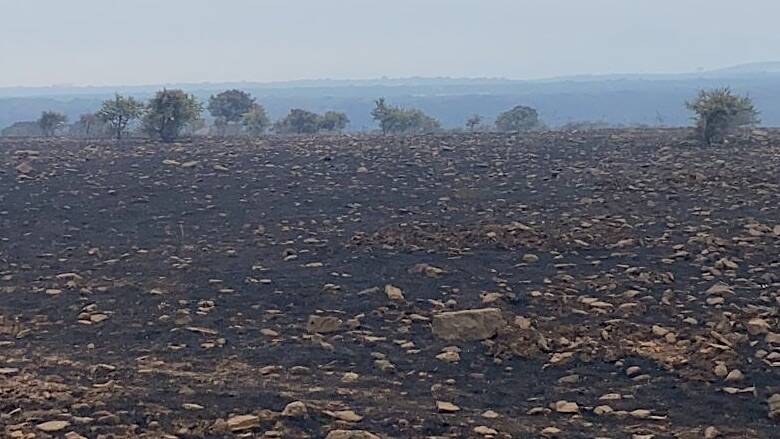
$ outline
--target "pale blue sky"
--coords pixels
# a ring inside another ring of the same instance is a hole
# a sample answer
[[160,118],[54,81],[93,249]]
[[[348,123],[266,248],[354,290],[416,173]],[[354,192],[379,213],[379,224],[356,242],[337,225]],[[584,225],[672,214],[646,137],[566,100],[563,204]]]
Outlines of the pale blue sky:
[[777,29],[780,3],[776,0],[295,0],[0,0],[0,86],[68,84],[107,85],[213,81],[267,81],[327,78],[346,79],[427,76],[533,78],[578,74],[679,72],[721,67],[748,62],[780,60],[780,33]]

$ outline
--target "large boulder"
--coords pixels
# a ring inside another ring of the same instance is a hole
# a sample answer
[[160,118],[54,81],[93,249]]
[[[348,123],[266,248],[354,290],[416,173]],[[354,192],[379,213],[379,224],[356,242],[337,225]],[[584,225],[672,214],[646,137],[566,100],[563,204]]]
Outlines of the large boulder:
[[432,329],[435,336],[448,341],[475,341],[484,340],[495,336],[498,330],[506,325],[500,310],[495,308],[485,308],[451,312],[446,312],[438,314],[433,317]]

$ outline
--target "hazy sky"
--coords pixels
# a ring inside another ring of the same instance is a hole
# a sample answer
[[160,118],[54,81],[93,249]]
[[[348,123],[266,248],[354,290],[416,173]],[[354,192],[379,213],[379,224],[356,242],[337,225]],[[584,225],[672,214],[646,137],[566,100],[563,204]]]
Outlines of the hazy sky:
[[105,85],[216,81],[268,81],[297,79],[431,76],[533,78],[576,74],[681,72],[728,66],[747,62],[780,60],[780,33],[777,29],[780,3],[776,0],[293,0],[0,0],[0,86],[21,85],[82,84]]

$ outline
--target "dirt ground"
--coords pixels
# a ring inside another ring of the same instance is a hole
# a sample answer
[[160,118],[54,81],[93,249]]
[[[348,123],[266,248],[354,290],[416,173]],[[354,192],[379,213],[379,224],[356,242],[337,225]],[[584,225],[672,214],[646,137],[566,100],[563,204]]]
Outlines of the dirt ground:
[[[780,131],[764,130],[722,146],[699,147],[685,130],[624,130],[526,135],[473,134],[394,138],[351,136],[249,140],[198,140],[166,145],[137,141],[0,140],[0,436],[6,438],[386,438],[779,438],[780,405],[768,402],[780,389]],[[435,321],[453,311],[499,309],[501,315],[449,337],[431,331]]]

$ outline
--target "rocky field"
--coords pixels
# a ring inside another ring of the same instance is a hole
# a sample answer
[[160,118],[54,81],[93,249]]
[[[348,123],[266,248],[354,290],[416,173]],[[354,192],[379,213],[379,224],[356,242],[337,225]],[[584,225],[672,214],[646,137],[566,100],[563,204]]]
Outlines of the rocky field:
[[248,140],[199,140],[172,145],[54,140],[0,140],[0,435],[4,438],[316,438],[341,439],[438,438],[774,438],[780,429],[780,131],[759,131],[727,145],[707,148],[695,144],[684,129],[519,135],[484,134],[391,138],[358,136]]

